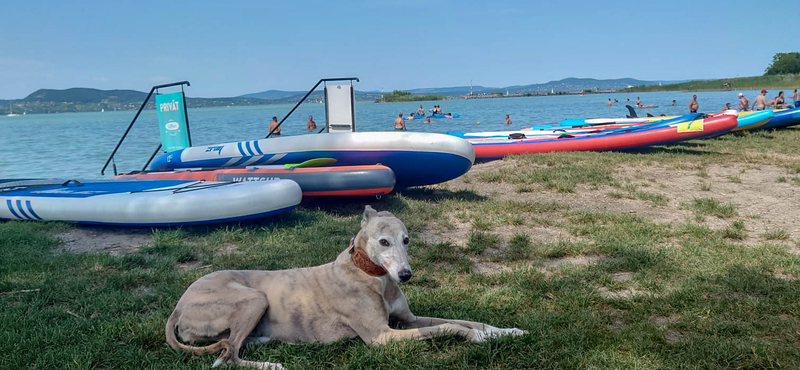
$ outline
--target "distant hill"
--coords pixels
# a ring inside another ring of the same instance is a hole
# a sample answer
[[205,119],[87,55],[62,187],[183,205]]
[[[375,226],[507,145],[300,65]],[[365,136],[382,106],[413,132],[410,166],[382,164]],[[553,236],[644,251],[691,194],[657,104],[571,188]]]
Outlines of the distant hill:
[[[62,90],[50,89],[40,89],[22,99],[5,101],[6,110],[16,112],[40,113],[105,111],[118,110],[133,110],[138,108],[147,96],[147,93],[133,90],[104,90],[89,88],[71,88]],[[234,97],[228,98],[196,98],[186,97],[188,108],[241,105],[254,105],[271,104],[271,101],[262,99]],[[146,109],[155,109],[154,98],[151,98]]]
[[[238,96],[241,98],[255,98],[267,100],[272,104],[295,103],[299,101],[308,91],[294,91],[272,90],[268,90],[260,92],[247,94]],[[356,100],[373,100],[380,97],[380,92],[367,92],[356,90],[355,92]],[[322,88],[318,88],[318,90],[312,93],[308,98],[309,101],[321,101],[323,92]]]
[[247,94],[238,96],[241,98],[255,98],[269,100],[279,99],[294,96],[300,95],[301,96],[307,92],[305,91],[294,91],[272,90],[268,90],[260,92]]
[[[472,86],[472,94],[490,94],[494,92],[508,92],[512,94],[519,93],[546,93],[551,91],[558,92],[572,92],[588,90],[615,90],[627,88],[628,86],[651,85],[656,85],[660,83],[673,83],[677,81],[647,81],[630,78],[612,79],[607,79],[603,80],[587,78],[566,78],[561,80],[544,83],[524,85],[517,85],[501,87]],[[416,94],[431,94],[449,96],[458,96],[470,94],[470,86],[457,86],[455,87],[433,88],[421,88],[406,90]]]
[[86,103],[100,103],[105,101],[128,102],[133,102],[137,101],[141,103],[146,98],[147,94],[143,92],[132,90],[102,90],[90,88],[71,88],[63,90],[45,89],[41,89],[36,91],[21,100],[25,102],[63,102]]

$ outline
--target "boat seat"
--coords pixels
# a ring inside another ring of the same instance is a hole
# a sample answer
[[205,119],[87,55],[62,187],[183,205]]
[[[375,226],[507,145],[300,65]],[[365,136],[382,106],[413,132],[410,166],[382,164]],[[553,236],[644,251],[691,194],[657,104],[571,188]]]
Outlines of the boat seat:
[[355,132],[355,100],[354,87],[352,84],[348,85],[326,85],[324,90],[325,100],[326,122],[326,130],[330,133]]

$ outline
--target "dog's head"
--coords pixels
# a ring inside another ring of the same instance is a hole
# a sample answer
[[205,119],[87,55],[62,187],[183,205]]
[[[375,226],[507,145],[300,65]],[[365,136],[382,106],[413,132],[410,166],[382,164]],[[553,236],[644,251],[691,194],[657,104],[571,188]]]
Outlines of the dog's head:
[[361,229],[355,241],[357,248],[363,249],[374,263],[384,268],[395,282],[406,282],[411,278],[412,274],[407,254],[409,241],[408,233],[404,223],[391,213],[386,211],[378,212],[368,205],[365,209],[361,223]]

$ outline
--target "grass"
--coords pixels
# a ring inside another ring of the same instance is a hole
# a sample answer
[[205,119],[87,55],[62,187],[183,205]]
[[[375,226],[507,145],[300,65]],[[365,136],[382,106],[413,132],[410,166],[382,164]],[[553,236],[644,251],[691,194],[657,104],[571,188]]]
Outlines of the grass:
[[776,230],[771,230],[766,232],[762,235],[764,239],[769,240],[788,240],[790,237],[790,235],[786,230],[782,229],[774,229]]
[[673,84],[666,85],[636,86],[632,88],[623,90],[625,92],[670,91],[707,91],[730,90],[755,90],[764,88],[769,89],[786,89],[790,90],[800,85],[800,74],[788,74],[786,75],[768,75],[732,78],[709,80],[696,80]]
[[[58,253],[57,233],[81,227],[56,223],[0,222],[0,345],[2,369],[208,369],[214,356],[195,356],[171,350],[164,342],[164,323],[186,287],[202,275],[222,269],[280,269],[319,265],[333,260],[356,234],[364,204],[393,212],[407,224],[412,241],[409,251],[415,277],[402,287],[416,315],[466,319],[529,330],[530,335],[475,344],[453,337],[370,346],[355,338],[326,345],[273,343],[245,348],[244,359],[281,362],[289,369],[331,368],[352,369],[745,369],[800,368],[797,334],[800,330],[800,284],[790,279],[800,277],[800,256],[792,252],[797,243],[786,230],[776,229],[748,240],[749,217],[728,204],[711,198],[677,199],[660,207],[683,207],[708,218],[713,227],[690,219],[671,222],[586,205],[524,200],[525,193],[513,193],[513,202],[450,188],[410,190],[376,199],[308,201],[288,215],[253,223],[152,231],[153,246],[125,255]],[[608,186],[622,194],[653,203],[638,186],[614,186],[617,168],[654,165],[684,169],[692,176],[703,168],[730,164],[773,165],[794,169],[799,129],[734,135],[636,153],[562,153],[516,157],[517,171],[496,170],[494,175],[472,175],[473,183],[488,182],[530,186],[565,199],[585,186]],[[475,261],[500,263],[510,269],[484,274],[476,272]],[[434,241],[422,235],[438,230],[459,241]],[[621,272],[631,279],[613,279]],[[642,293],[631,297],[622,293],[631,291]]]
[[731,203],[723,203],[718,200],[711,198],[697,198],[685,207],[693,210],[696,214],[714,216],[721,218],[730,218],[736,216],[737,212],[734,205]]
[[668,202],[668,198],[662,194],[660,194],[638,190],[637,186],[633,184],[627,184],[621,187],[621,191],[616,191],[609,193],[609,196],[616,199],[636,199],[650,202],[654,206],[665,206]]

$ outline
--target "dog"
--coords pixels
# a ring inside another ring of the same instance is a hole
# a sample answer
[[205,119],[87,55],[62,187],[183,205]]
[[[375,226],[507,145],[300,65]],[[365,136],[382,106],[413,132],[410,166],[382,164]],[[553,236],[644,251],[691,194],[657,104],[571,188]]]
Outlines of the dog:
[[[409,280],[413,276],[408,258],[409,235],[403,222],[387,211],[378,212],[366,205],[359,231],[346,250],[339,254],[334,262],[316,267],[274,271],[238,270],[219,271],[203,276],[188,287],[166,323],[166,341],[174,349],[180,349],[195,354],[220,353],[212,367],[227,364],[265,369],[283,369],[278,363],[247,361],[239,358],[239,352],[245,342],[330,343],[347,338],[360,337],[364,342],[378,345],[394,340],[412,339],[422,340],[438,336],[456,334],[476,344],[497,336],[519,336],[528,332],[515,328],[498,328],[484,323],[415,316],[398,284]],[[202,348],[182,343],[176,337],[176,329],[183,342],[217,341]],[[390,321],[401,329],[390,328]]]

